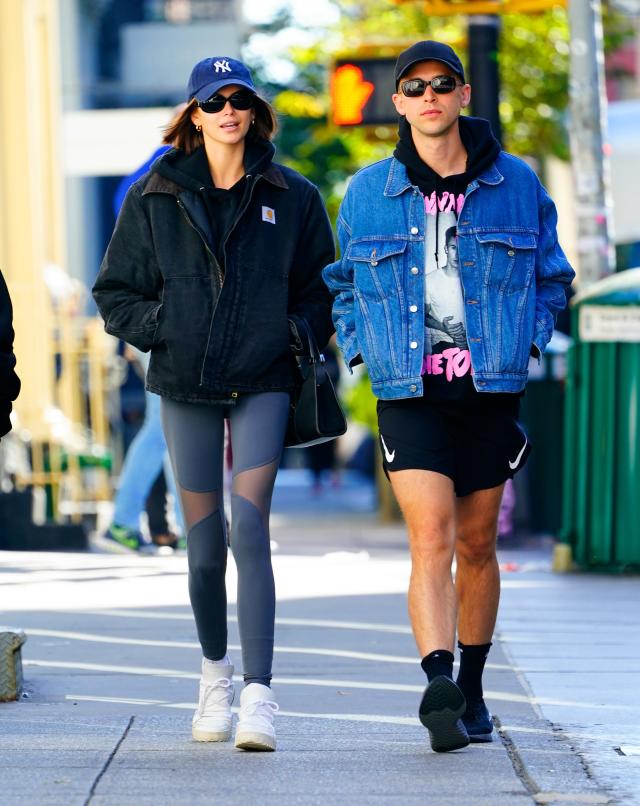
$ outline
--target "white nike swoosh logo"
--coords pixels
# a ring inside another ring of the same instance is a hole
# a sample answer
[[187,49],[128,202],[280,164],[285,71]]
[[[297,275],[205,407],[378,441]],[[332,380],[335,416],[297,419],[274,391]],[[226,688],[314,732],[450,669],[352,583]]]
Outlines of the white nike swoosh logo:
[[396,451],[390,452],[387,447],[381,434],[380,437],[382,444],[386,460],[388,463],[392,463],[394,460]]
[[514,462],[509,461],[509,467],[513,470],[517,468],[528,443],[525,437],[525,442],[522,448],[516,458]]

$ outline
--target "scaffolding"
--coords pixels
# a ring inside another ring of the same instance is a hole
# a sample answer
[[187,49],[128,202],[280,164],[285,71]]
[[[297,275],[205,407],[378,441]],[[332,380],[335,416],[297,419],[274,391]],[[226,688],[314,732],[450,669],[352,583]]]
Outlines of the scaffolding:
[[110,388],[118,381],[114,341],[104,334],[101,322],[78,315],[73,295],[58,299],[51,293],[50,272],[64,273],[65,260],[63,184],[60,151],[60,100],[58,4],[55,0],[21,0],[17,3],[0,3],[0,142],[0,266],[9,288],[14,308],[15,350],[22,389],[15,409],[15,427],[10,439],[23,447],[28,461],[18,464],[11,478],[17,489],[32,488],[46,504],[46,519],[79,521],[85,512],[95,509],[97,501],[110,499],[109,417],[106,408]]

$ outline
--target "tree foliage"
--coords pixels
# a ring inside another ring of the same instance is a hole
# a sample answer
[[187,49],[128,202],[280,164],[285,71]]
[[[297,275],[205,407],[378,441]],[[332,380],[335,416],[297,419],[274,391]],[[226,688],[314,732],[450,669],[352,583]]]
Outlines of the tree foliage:
[[[319,31],[314,45],[293,47],[289,55],[297,70],[292,87],[271,87],[275,106],[280,116],[281,130],[278,143],[281,158],[308,177],[319,186],[334,217],[348,178],[361,166],[389,155],[396,138],[395,127],[382,127],[372,130],[355,127],[338,129],[329,123],[328,75],[334,58],[357,53],[375,56],[395,55],[406,46],[424,37],[449,42],[467,62],[466,17],[456,16],[438,18],[425,15],[420,2],[397,3],[392,0],[332,0],[341,13],[335,26]],[[566,9],[559,7],[536,14],[503,15],[499,58],[501,85],[500,109],[505,148],[517,155],[541,159],[549,153],[568,160],[566,113],[568,101],[569,33]],[[618,47],[630,32],[619,15],[606,12],[607,47]],[[282,25],[286,19],[283,15],[276,23]]]

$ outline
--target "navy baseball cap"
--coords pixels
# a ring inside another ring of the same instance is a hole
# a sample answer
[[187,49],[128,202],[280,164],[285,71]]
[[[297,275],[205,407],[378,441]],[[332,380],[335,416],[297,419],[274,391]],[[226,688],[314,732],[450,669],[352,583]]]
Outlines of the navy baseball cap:
[[395,77],[396,87],[402,77],[414,64],[425,61],[438,61],[450,67],[465,84],[464,68],[458,56],[450,46],[443,43],[431,40],[425,40],[417,43],[400,53],[397,59],[395,69]]
[[225,86],[232,84],[239,85],[255,92],[255,87],[249,70],[243,63],[235,59],[223,56],[207,58],[197,63],[193,69],[190,76],[187,89],[189,102],[194,98],[198,101],[206,101],[220,89]]

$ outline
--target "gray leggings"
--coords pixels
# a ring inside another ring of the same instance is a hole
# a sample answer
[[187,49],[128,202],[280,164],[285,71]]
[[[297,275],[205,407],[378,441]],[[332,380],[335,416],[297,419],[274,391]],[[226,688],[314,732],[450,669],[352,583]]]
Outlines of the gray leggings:
[[[245,682],[270,683],[274,640],[275,592],[270,550],[269,515],[274,483],[281,456],[289,406],[289,394],[281,392],[242,395],[232,407],[178,402],[162,398],[162,421],[182,505],[187,533],[190,599],[204,656],[212,660],[222,659],[227,651],[227,606],[225,580],[227,545],[231,546],[238,571],[237,609]],[[233,457],[230,537],[227,536],[223,504],[223,453],[225,416],[230,418]]]

